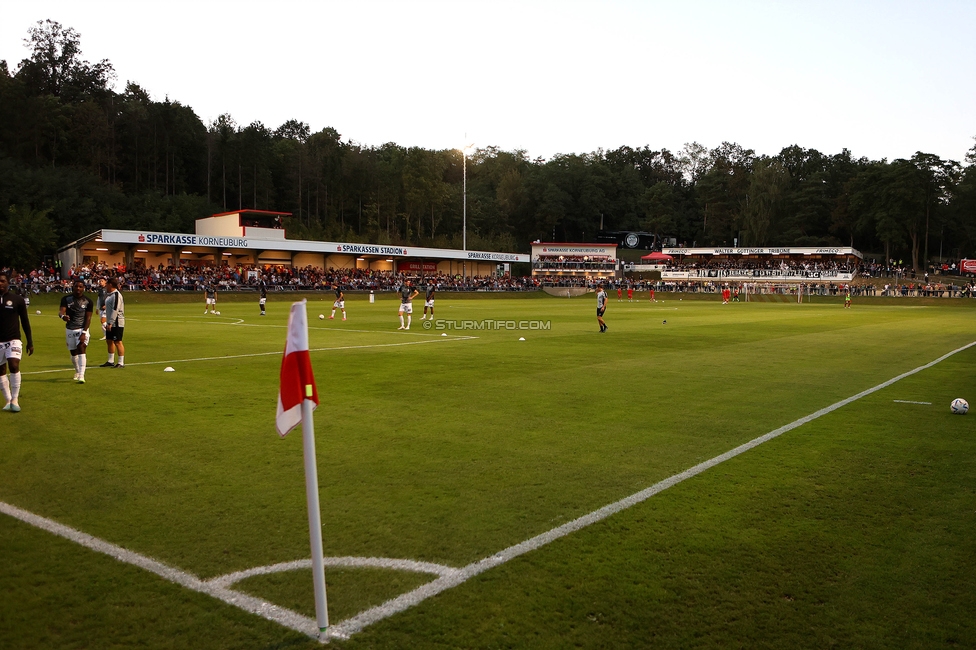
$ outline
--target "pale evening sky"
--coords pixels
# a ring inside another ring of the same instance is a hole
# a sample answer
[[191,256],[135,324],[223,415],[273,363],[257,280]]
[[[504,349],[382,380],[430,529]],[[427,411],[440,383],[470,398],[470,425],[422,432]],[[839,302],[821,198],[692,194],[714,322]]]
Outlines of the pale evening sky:
[[50,18],[81,32],[84,59],[110,59],[118,74],[117,91],[132,79],[160,100],[166,96],[192,107],[205,122],[226,111],[242,126],[257,120],[272,128],[292,117],[309,123],[314,131],[331,125],[346,139],[373,146],[387,142],[436,149],[474,145],[527,150],[531,157],[645,145],[676,151],[693,140],[710,148],[728,140],[771,156],[792,143],[833,154],[845,147],[871,159],[908,157],[918,150],[961,161],[976,133],[976,2],[937,0],[918,2],[852,0],[788,1],[423,2],[414,0],[341,2],[96,1],[1,1],[0,55],[12,69],[28,54],[22,40],[35,21]]

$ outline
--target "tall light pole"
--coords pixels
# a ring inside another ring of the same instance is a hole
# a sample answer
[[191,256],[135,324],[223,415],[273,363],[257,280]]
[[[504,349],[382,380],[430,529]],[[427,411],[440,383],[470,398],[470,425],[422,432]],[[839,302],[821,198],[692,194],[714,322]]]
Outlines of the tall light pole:
[[[462,149],[463,190],[463,210],[462,233],[462,246],[464,251],[467,252],[466,239],[466,161],[467,153],[474,147],[473,143],[466,146]],[[466,278],[466,259],[463,263],[463,274]]]
[[466,178],[466,147],[462,152],[463,184],[463,250],[466,251]]
[[466,161],[467,153],[474,147],[473,143],[465,146],[462,150],[463,186],[463,250],[467,251],[466,242]]

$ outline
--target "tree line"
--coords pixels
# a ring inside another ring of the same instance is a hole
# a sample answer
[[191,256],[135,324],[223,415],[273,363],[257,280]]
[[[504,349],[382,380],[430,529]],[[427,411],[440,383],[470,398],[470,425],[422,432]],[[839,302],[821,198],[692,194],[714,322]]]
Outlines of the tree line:
[[[258,122],[239,126],[228,112],[207,125],[190,107],[169,98],[155,102],[148,91],[130,80],[119,93],[112,63],[85,61],[78,32],[49,20],[31,27],[25,40],[29,55],[14,67],[0,60],[0,265],[31,267],[58,247],[101,228],[191,232],[197,217],[242,208],[292,212],[286,224],[290,237],[461,248],[464,154],[458,150],[433,150],[387,143],[375,147],[344,138],[331,127],[313,133],[307,123],[296,119],[272,128]],[[468,248],[525,252],[533,240],[593,241],[599,229],[647,231],[688,245],[793,246],[848,245],[905,261],[919,269],[935,256],[958,258],[976,253],[976,145],[962,163],[919,152],[907,159],[873,161],[855,157],[847,150],[832,155],[794,145],[771,157],[727,141],[714,149],[692,142],[676,152],[644,146],[531,159],[524,151],[483,147],[467,154],[467,238]]]

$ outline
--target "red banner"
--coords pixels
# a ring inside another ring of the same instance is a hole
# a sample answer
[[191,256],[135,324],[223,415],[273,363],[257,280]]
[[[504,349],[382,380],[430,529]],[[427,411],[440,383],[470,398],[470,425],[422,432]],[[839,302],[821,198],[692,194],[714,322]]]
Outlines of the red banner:
[[417,262],[397,261],[397,268],[398,272],[412,272],[435,273],[437,268],[436,262]]
[[960,273],[976,273],[976,260],[964,259],[960,263]]

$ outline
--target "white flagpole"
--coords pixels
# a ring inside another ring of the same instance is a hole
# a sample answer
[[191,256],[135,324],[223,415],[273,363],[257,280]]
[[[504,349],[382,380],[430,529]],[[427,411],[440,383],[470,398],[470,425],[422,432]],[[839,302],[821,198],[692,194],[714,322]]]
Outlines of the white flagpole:
[[[324,573],[322,532],[315,446],[313,414],[312,386],[307,384],[305,398],[302,402],[302,431],[307,503],[312,563],[316,618],[320,632],[324,632],[328,625],[328,618],[326,588]],[[307,312],[304,319],[305,337],[307,342]],[[301,306],[302,313],[307,311],[304,299]]]
[[302,404],[302,428],[308,516],[313,573],[316,619],[321,632],[328,627],[327,600],[323,558],[323,547],[315,446],[312,401],[305,399]]

